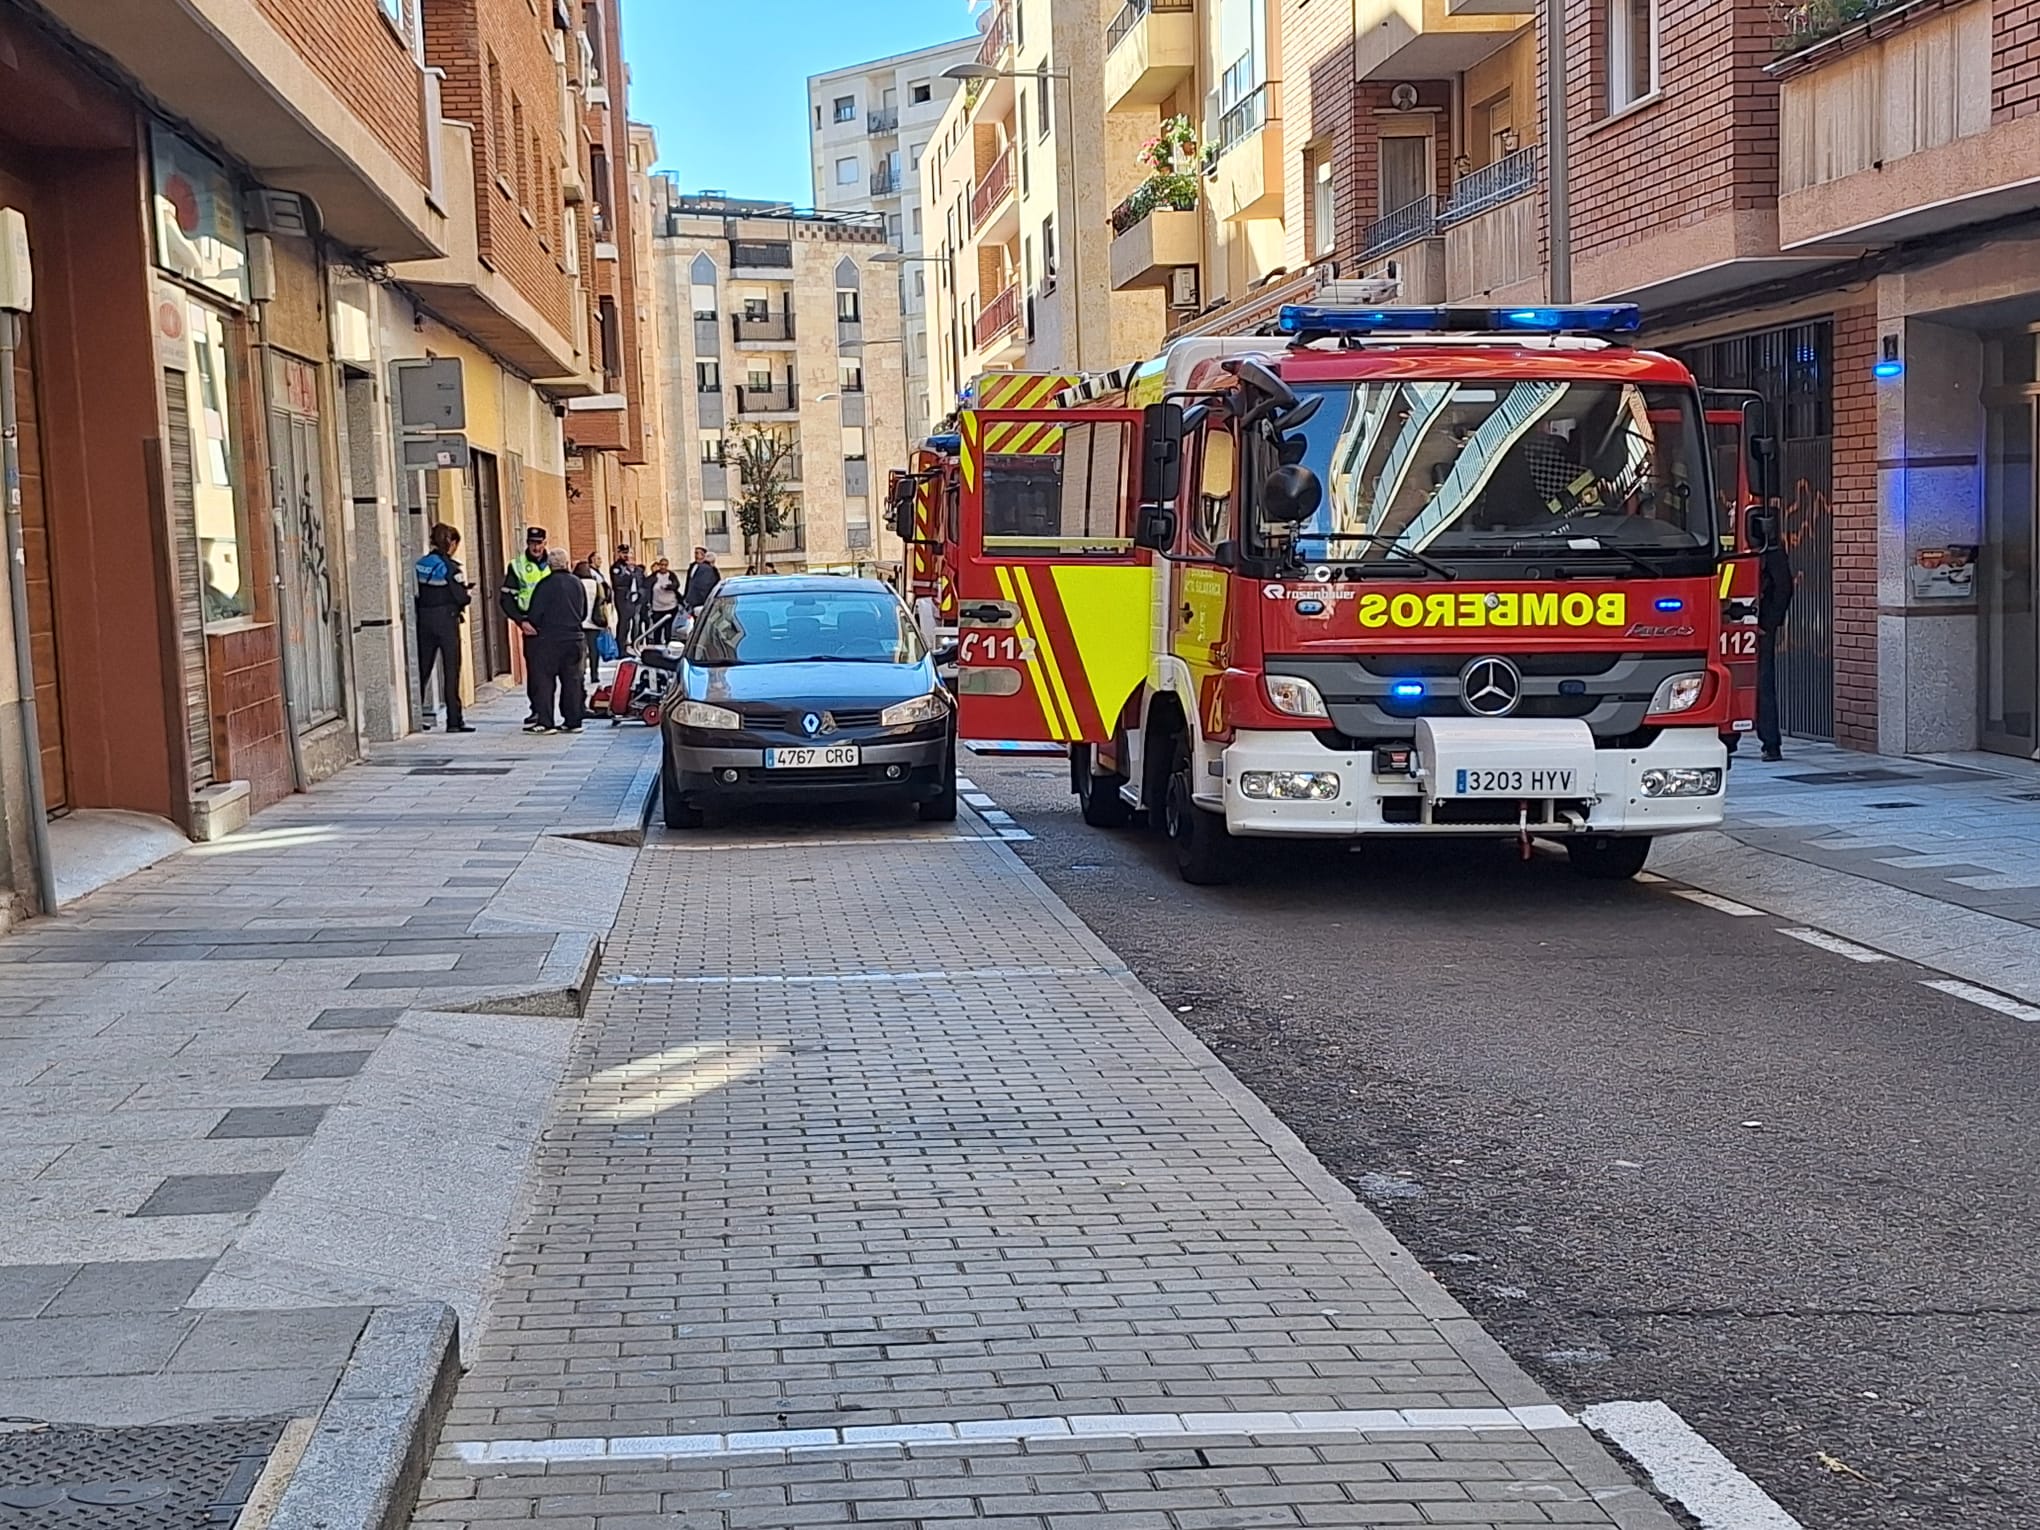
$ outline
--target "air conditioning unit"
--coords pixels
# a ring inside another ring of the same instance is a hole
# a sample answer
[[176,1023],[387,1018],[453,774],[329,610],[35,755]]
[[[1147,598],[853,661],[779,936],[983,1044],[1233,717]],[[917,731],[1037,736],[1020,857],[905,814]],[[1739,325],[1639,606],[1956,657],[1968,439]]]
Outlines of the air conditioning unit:
[[311,210],[305,198],[295,193],[256,187],[245,195],[243,211],[248,230],[278,237],[309,238],[311,233]]

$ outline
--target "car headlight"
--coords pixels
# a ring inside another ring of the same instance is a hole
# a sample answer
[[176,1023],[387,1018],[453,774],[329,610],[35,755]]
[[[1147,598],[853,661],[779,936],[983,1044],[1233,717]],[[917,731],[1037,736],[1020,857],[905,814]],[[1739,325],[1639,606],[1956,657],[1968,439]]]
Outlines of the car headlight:
[[1707,676],[1704,671],[1676,675],[1664,681],[1656,691],[1649,709],[1651,715],[1675,714],[1691,709],[1699,703],[1706,690]]
[[1268,674],[1264,682],[1269,701],[1274,710],[1287,716],[1327,721],[1329,715],[1321,693],[1313,683],[1301,678]]
[[949,709],[946,692],[937,691],[918,696],[883,710],[880,725],[890,728],[940,721],[947,717]]
[[709,730],[736,730],[742,727],[742,718],[734,711],[702,702],[683,701],[667,713],[678,727]]

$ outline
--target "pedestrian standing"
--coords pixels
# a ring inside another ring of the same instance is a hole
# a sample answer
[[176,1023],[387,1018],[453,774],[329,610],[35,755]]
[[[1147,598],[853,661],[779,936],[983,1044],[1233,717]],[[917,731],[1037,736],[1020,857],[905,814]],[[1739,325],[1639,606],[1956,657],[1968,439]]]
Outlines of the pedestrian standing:
[[[528,527],[525,550],[509,563],[499,597],[499,606],[505,616],[524,636],[529,712],[525,724],[527,731],[536,727],[541,717],[540,689],[530,649],[531,641],[538,636],[538,628],[530,615],[537,591],[549,578],[553,570],[548,550],[547,530],[539,526]],[[549,713],[551,709],[549,700],[544,710]]]
[[646,641],[652,643],[670,641],[674,633],[675,622],[682,605],[682,580],[670,567],[668,560],[661,558],[655,562],[649,578],[649,608],[650,620]]
[[589,560],[583,560],[575,565],[574,572],[583,589],[588,613],[583,622],[588,682],[591,687],[600,686],[600,658],[599,639],[611,618],[611,606],[604,583]]
[[1756,729],[1762,749],[1761,758],[1768,763],[1782,761],[1782,735],[1776,671],[1778,636],[1786,620],[1794,597],[1794,574],[1788,553],[1774,530],[1760,557],[1757,650],[1757,708]]
[[462,540],[458,528],[439,522],[429,532],[430,551],[415,564],[415,609],[422,708],[421,731],[432,731],[435,718],[431,689],[435,666],[439,670],[449,733],[468,733],[476,731],[464,721],[462,690],[463,643],[461,628],[473,594],[455,555]]
[[632,549],[627,545],[621,545],[610,571],[610,584],[615,607],[615,635],[621,652],[629,653],[638,637],[646,596],[643,570],[632,562]]
[[573,577],[566,553],[555,549],[549,555],[550,576],[537,584],[525,618],[531,630],[526,646],[526,661],[534,676],[533,697],[536,716],[525,730],[542,734],[555,732],[580,733],[584,721],[586,693],[583,679],[587,598],[581,582]]
[[714,561],[713,555],[704,547],[697,547],[683,584],[682,607],[691,614],[699,612],[720,582],[722,576]]

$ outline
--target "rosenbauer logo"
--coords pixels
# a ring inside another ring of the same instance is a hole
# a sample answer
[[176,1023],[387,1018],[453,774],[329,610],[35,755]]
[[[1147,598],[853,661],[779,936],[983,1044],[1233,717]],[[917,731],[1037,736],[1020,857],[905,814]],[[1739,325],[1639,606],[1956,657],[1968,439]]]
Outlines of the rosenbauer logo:
[[1627,595],[1621,591],[1592,595],[1582,592],[1474,592],[1418,594],[1371,593],[1360,597],[1357,613],[1360,626],[1373,630],[1389,628],[1408,630],[1443,628],[1580,629],[1592,627],[1626,629],[1629,624]]

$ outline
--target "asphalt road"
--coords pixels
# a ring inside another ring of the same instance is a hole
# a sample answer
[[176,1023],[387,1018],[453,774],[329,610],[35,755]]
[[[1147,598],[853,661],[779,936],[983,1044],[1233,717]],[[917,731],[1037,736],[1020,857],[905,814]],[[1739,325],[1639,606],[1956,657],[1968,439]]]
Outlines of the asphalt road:
[[1665,1400],[1812,1530],[2032,1530],[2040,1520],[2040,1031],[1922,987],[1917,967],[1857,964],[1781,935],[1782,920],[1729,917],[1647,885],[1584,883],[1554,857],[1521,864],[1512,849],[1265,847],[1251,881],[1216,891],[1182,885],[1159,835],[1086,829],[1058,761],[966,758],[966,771],[1037,838],[1015,846],[1044,878],[1564,1404]]

